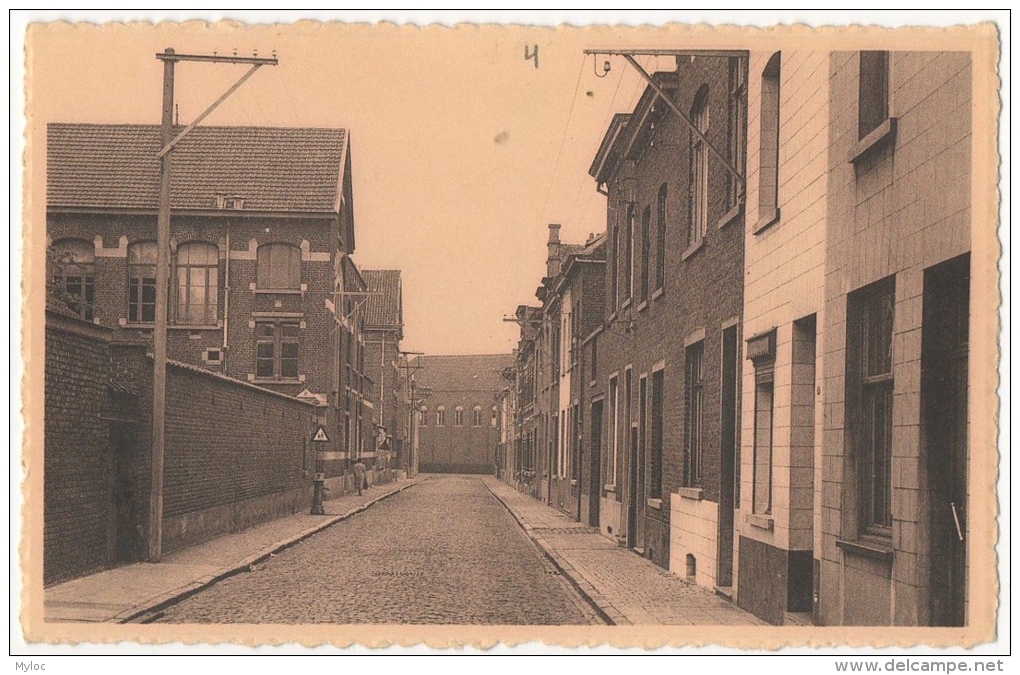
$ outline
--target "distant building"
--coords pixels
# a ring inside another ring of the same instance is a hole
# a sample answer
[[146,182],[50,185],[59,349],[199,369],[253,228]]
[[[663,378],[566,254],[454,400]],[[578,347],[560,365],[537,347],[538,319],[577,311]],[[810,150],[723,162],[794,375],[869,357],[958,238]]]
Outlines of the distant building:
[[420,356],[421,368],[415,375],[418,389],[428,391],[427,398],[419,405],[418,434],[419,467],[421,472],[494,474],[496,467],[496,451],[499,440],[497,403],[504,386],[503,371],[513,362],[510,354],[467,356]]
[[[365,371],[365,283],[350,256],[355,250],[349,133],[343,129],[242,127],[198,127],[172,151],[171,252],[168,357],[277,392],[319,402],[330,443],[318,447],[320,467],[330,476],[340,475],[349,460],[372,448],[372,382]],[[47,242],[51,251],[48,275],[74,302],[80,318],[113,329],[112,341],[150,343],[155,317],[159,126],[142,125],[49,124],[47,144]]]

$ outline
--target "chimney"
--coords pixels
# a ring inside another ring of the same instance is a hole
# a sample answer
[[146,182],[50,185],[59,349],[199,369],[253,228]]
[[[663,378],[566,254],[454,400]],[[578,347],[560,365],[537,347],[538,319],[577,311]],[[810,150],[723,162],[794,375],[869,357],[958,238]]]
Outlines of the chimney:
[[547,259],[547,277],[552,278],[556,276],[559,272],[560,266],[560,241],[559,236],[560,224],[549,224],[548,254]]

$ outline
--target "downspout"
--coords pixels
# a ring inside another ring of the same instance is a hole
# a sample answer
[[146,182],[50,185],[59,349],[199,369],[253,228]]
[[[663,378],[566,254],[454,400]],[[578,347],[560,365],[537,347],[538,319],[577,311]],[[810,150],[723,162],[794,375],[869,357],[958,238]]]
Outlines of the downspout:
[[224,373],[226,373],[227,369],[228,331],[229,317],[230,277],[230,256],[231,252],[229,223],[226,232],[226,249],[225,268],[224,293],[223,339],[221,353],[221,366]]

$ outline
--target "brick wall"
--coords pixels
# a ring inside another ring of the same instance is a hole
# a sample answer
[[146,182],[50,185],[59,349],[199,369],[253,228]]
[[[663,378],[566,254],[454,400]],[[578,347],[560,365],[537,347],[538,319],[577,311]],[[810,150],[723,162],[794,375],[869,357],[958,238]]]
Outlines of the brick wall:
[[112,462],[108,423],[99,417],[106,412],[107,394],[107,349],[110,332],[86,323],[47,311],[46,320],[44,483],[44,583],[48,584],[103,568],[110,556],[110,534]]
[[[492,390],[462,391],[449,391],[433,390],[427,401],[429,418],[428,426],[418,427],[419,469],[423,472],[460,473],[494,473],[496,461],[496,447],[499,441],[498,429],[491,425],[491,409],[499,392]],[[436,412],[439,406],[445,406],[445,427],[436,426]],[[475,405],[481,406],[482,424],[478,427],[473,426],[473,409]],[[463,407],[463,426],[453,425],[456,406]]]

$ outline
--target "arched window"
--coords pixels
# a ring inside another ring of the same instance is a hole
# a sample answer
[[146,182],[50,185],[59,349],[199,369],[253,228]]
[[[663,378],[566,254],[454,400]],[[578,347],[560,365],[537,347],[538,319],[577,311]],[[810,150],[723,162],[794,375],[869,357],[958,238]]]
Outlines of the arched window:
[[497,407],[492,405],[491,414],[491,425],[493,428],[497,427]]
[[[691,246],[699,243],[707,232],[708,214],[708,156],[706,144],[699,136],[692,131],[690,137],[689,169],[690,185],[690,195],[688,245]],[[707,132],[709,123],[708,102],[708,85],[702,85],[695,97],[691,109],[690,118],[695,127],[703,134]]]
[[219,263],[218,247],[212,244],[201,242],[195,242],[180,245],[177,250],[177,277],[176,319],[178,323],[192,325],[214,325],[217,321]]
[[759,226],[763,227],[775,221],[778,216],[778,196],[780,97],[781,53],[777,52],[769,60],[762,73],[761,88],[759,171]]
[[454,413],[454,426],[463,426],[463,406],[456,406]]
[[73,239],[66,239],[54,243],[52,247],[52,278],[55,285],[63,294],[63,299],[70,309],[76,312],[80,318],[89,321],[94,319],[94,244],[88,241]]
[[419,420],[419,425],[423,427],[428,427],[428,411],[426,406],[421,406],[418,412]]
[[472,422],[473,426],[478,427],[482,426],[482,417],[481,406],[477,405],[473,407],[473,417]]
[[299,247],[284,243],[272,243],[259,246],[257,253],[257,288],[272,290],[299,290],[301,286],[301,251]]
[[437,410],[436,417],[436,426],[441,427],[445,426],[445,406],[439,406]]
[[128,254],[127,261],[129,281],[128,287],[129,291],[128,321],[135,323],[146,323],[155,322],[157,245],[154,241],[134,242],[128,246]]

